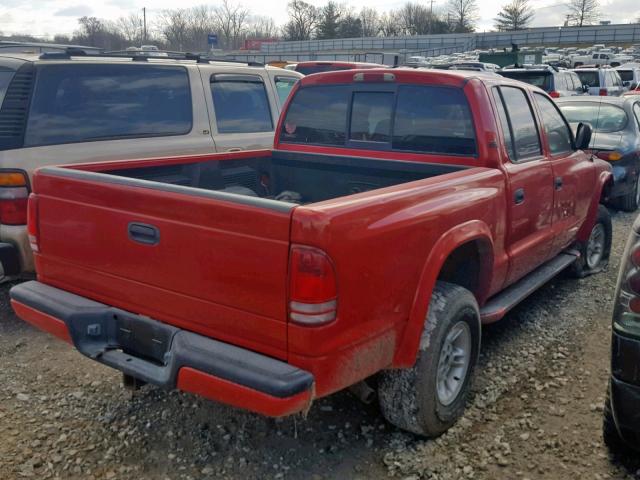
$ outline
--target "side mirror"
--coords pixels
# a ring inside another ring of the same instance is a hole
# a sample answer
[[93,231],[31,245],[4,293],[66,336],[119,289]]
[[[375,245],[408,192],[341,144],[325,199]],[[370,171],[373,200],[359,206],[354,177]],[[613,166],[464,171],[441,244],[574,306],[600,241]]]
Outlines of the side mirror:
[[580,122],[577,128],[575,142],[576,148],[580,150],[587,150],[590,145],[592,134],[592,130],[591,126],[587,123]]

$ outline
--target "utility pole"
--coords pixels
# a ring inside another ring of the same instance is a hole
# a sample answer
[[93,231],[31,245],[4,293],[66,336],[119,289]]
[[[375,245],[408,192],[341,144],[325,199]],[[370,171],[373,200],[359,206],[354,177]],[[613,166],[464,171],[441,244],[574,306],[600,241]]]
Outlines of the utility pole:
[[146,14],[146,7],[143,7],[143,40],[145,44],[147,41],[147,33]]
[[430,9],[429,24],[429,28],[428,30],[429,34],[432,34],[433,15],[433,8],[434,0],[430,0]]

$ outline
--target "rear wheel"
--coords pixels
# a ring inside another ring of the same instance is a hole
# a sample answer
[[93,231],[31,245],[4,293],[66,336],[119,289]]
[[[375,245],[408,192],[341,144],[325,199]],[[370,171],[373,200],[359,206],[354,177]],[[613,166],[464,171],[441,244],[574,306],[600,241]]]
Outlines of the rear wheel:
[[452,426],[464,412],[480,347],[480,325],[478,305],[472,293],[463,287],[444,282],[437,282],[432,295],[415,365],[409,369],[387,370],[380,375],[378,387],[380,406],[383,414],[388,421],[399,428],[428,437],[439,436]]
[[605,267],[608,261],[610,253],[612,240],[612,228],[610,215],[607,209],[603,205],[599,205],[596,221],[586,242],[580,242],[577,246],[581,255],[572,266],[572,270],[574,275],[580,278],[599,272]]
[[633,190],[626,195],[622,197],[620,197],[616,203],[617,207],[626,212],[632,212],[636,210],[640,204],[640,173],[636,178]]

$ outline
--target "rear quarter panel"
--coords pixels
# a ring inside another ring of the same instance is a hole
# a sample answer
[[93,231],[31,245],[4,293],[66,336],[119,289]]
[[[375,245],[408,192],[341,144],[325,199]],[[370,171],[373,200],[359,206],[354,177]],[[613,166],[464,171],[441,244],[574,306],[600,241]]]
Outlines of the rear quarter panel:
[[[417,323],[418,337],[423,325],[431,290],[446,255],[446,249],[454,250],[457,236],[447,234],[457,229],[469,238],[479,235],[491,235],[488,241],[494,250],[489,264],[497,273],[490,278],[487,290],[498,288],[506,269],[503,240],[505,235],[504,175],[497,169],[475,168],[299,208],[293,214],[291,237],[292,243],[315,246],[324,250],[334,260],[338,284],[338,316],[336,321],[328,326],[316,328],[301,327],[289,322],[288,331],[290,362],[313,372],[316,376],[318,394],[323,395],[353,383],[393,364],[395,355],[411,322]],[[449,242],[439,243],[444,238]]]

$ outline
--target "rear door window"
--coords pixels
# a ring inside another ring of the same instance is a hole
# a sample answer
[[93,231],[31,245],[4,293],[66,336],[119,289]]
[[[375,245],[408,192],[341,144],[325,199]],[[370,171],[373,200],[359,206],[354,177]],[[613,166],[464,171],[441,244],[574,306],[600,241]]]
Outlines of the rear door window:
[[552,77],[551,73],[547,72],[523,71],[512,71],[504,70],[506,71],[499,72],[502,76],[530,84],[540,88],[548,92],[552,90]]
[[65,64],[41,66],[38,73],[25,136],[25,146],[49,145],[88,141],[188,134],[192,127],[192,106],[188,75],[186,68],[169,66],[94,64]]
[[529,101],[524,91],[518,88],[512,87],[500,87],[506,110],[508,115],[514,142],[515,159],[511,159],[517,162],[540,156],[542,152],[539,135],[537,128],[537,124]]
[[549,146],[549,150],[552,155],[557,155],[573,151],[573,147],[572,136],[569,127],[553,102],[546,97],[536,93],[534,97],[540,110],[543,124],[543,128],[545,132]]
[[218,133],[222,134],[231,133],[243,133],[266,132],[273,130],[273,124],[268,97],[263,79],[258,75],[215,74],[211,78],[211,90]]
[[515,152],[513,146],[513,134],[508,116],[505,109],[502,97],[498,88],[494,88],[492,91],[498,112],[498,117],[500,121],[506,148],[510,159],[515,160],[516,158]]

